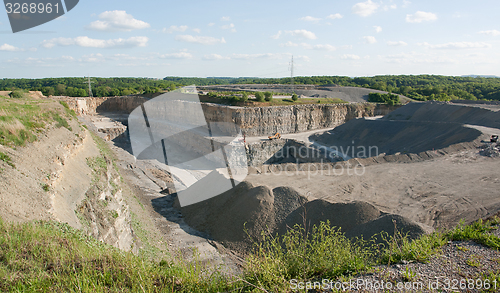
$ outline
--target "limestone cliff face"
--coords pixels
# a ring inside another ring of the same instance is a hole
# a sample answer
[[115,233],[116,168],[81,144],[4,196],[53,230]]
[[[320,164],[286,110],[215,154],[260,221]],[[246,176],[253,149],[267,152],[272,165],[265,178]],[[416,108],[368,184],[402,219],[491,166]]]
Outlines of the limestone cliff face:
[[261,107],[242,107],[224,106],[207,103],[202,104],[207,121],[214,121],[231,122],[240,126],[247,136],[257,136],[270,135],[279,132],[283,134],[300,132],[324,128],[335,127],[355,118],[368,117],[379,115],[384,115],[396,109],[399,106],[393,106],[369,104],[348,104],[304,105]]
[[[270,135],[279,132],[283,134],[294,133],[338,126],[352,119],[380,115],[385,115],[400,107],[366,103],[336,104],[321,104],[257,107],[242,107],[230,106],[208,103],[201,103],[207,122],[229,122],[238,125],[249,136],[261,136]],[[79,114],[95,114],[101,112],[129,113],[150,99],[141,97],[115,97],[111,98],[69,98],[65,99],[69,106]]]

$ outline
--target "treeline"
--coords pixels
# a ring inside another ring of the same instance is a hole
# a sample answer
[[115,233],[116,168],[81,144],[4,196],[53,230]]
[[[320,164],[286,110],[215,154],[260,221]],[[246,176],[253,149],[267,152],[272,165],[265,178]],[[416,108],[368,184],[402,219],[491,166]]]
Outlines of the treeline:
[[[34,91],[40,91],[46,96],[65,96],[82,97],[89,96],[88,89],[87,78],[47,78],[43,79],[0,79],[0,90],[9,91],[18,89]],[[110,96],[120,96],[133,94],[154,93],[166,90],[171,90],[182,84],[168,81],[143,78],[91,78],[93,96],[101,97]]]
[[[470,77],[440,76],[438,75],[388,75],[384,76],[364,77],[328,76],[294,77],[294,84],[334,85],[345,86],[362,87],[385,91],[396,94],[400,94],[418,100],[440,100],[444,101],[456,99],[461,99],[476,100],[480,99],[489,100],[500,100],[500,78]],[[164,80],[177,81],[183,84],[210,85],[239,84],[291,84],[291,78],[254,78],[250,77],[236,78],[179,78],[178,80],[168,77]]]
[[[418,100],[443,100],[462,99],[475,100],[479,99],[490,100],[500,100],[500,78],[468,77],[463,77],[428,75],[401,75],[395,76],[388,75],[384,76],[364,77],[328,76],[294,77],[294,84],[301,84],[330,85],[361,87],[385,91],[390,93],[399,94]],[[185,77],[166,77],[162,80],[158,80],[143,78],[92,78],[92,90],[94,96],[115,96],[150,93],[171,90],[179,87],[193,84],[198,86],[207,85],[252,84],[291,84],[291,78],[265,78],[243,77],[239,78],[223,77],[195,78]],[[88,96],[88,86],[85,78],[46,78],[44,79],[6,79],[0,80],[0,90],[11,90],[18,89],[40,91],[45,95]]]

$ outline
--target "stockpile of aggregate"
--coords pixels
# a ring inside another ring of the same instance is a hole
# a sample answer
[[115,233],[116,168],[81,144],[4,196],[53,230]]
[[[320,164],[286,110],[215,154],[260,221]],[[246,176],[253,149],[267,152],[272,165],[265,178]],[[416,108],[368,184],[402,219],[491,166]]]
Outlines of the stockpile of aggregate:
[[385,214],[367,202],[332,203],[319,199],[309,201],[292,188],[288,187],[279,187],[271,189],[266,186],[254,186],[248,182],[244,181],[231,190],[217,196],[198,203],[182,207],[181,210],[186,223],[197,230],[207,233],[211,238],[222,243],[227,247],[246,253],[251,249],[253,243],[261,240],[262,232],[273,235],[285,233],[288,229],[297,225],[310,229],[321,222],[329,221],[331,225],[339,228],[349,237],[362,237],[367,239],[383,231],[393,236],[395,227],[404,234],[409,233],[410,237],[414,238],[426,232],[419,225],[401,216]]

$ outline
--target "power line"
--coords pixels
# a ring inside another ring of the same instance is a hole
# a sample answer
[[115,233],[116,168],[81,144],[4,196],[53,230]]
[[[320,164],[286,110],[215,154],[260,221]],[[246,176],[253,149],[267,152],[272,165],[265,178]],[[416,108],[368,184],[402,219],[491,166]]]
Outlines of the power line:
[[96,81],[91,81],[90,76],[89,76],[87,81],[82,82],[89,85],[88,86],[89,98],[92,97],[93,97],[91,86],[91,84],[95,82]]
[[290,67],[291,75],[291,85],[292,95],[294,92],[294,66],[293,55],[292,55]]

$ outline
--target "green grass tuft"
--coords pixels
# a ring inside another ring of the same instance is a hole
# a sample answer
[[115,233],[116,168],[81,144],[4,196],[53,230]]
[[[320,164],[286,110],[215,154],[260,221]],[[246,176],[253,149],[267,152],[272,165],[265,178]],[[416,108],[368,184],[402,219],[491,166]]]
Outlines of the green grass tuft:
[[0,152],[0,161],[6,162],[5,163],[13,168],[15,168],[15,166],[12,162],[12,159],[6,154],[2,152]]

